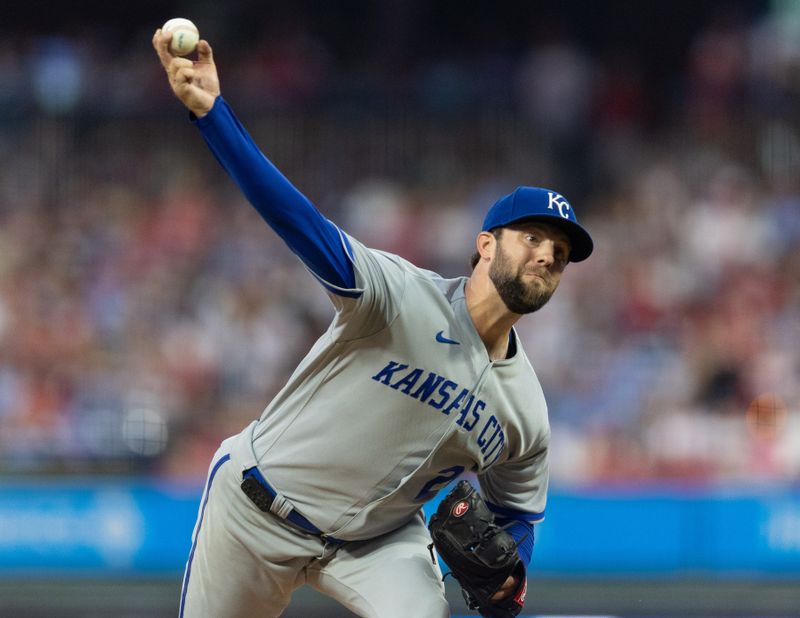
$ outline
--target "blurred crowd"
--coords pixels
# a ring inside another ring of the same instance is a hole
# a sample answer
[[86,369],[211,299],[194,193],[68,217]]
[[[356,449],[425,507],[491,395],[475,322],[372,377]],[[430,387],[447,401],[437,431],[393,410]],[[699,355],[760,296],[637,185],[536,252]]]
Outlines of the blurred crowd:
[[[466,274],[475,234],[492,200],[522,184],[548,185],[567,195],[596,241],[591,260],[570,266],[552,303],[517,327],[549,400],[553,483],[636,482],[800,482],[800,16],[776,11],[754,20],[713,20],[693,36],[680,71],[654,92],[633,52],[594,56],[556,29],[517,53],[492,48],[479,56],[436,57],[391,81],[377,69],[347,72],[308,30],[290,29],[220,63],[223,91],[269,157],[332,219],[368,245],[395,252],[447,276]],[[333,315],[329,302],[313,279],[250,208],[213,159],[168,90],[163,73],[146,45],[126,50],[123,62],[113,62],[101,39],[0,40],[0,454],[0,473],[144,472],[191,480],[201,479],[216,445],[257,416]]]

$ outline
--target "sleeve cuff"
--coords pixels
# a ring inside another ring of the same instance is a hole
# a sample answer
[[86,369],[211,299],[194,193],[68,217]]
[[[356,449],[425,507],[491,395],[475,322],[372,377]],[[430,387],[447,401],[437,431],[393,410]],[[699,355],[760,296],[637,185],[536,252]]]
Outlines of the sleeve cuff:
[[227,104],[220,94],[216,98],[212,107],[206,115],[198,118],[194,112],[189,111],[189,118],[191,122],[200,128],[205,127],[213,123],[213,117],[217,109]]
[[518,520],[530,523],[538,523],[544,520],[545,515],[544,511],[540,512],[529,512],[506,507],[503,507],[487,501],[487,506],[494,514],[504,518]]

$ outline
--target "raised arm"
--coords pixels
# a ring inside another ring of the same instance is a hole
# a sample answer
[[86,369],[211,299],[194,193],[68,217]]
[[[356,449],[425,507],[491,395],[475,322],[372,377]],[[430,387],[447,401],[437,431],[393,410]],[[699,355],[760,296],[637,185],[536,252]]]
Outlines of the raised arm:
[[323,216],[309,200],[289,182],[258,148],[221,96],[218,76],[211,47],[207,41],[201,39],[197,46],[198,57],[196,61],[171,55],[169,45],[172,34],[157,30],[153,38],[153,45],[168,76],[173,93],[193,113],[193,119],[215,157],[236,183],[257,211],[330,292],[345,296],[357,296],[350,243],[339,228]]

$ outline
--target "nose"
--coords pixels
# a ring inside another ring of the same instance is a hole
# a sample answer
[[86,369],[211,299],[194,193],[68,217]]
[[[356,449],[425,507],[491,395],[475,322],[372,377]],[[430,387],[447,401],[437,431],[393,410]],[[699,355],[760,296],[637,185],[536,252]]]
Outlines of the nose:
[[555,245],[553,241],[549,240],[545,240],[540,243],[536,249],[535,260],[536,264],[549,268],[555,261],[554,253],[555,249]]

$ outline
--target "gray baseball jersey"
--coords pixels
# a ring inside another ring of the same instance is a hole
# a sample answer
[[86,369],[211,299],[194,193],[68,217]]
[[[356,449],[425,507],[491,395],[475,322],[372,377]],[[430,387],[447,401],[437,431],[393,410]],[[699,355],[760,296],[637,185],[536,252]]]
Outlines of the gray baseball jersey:
[[332,322],[261,416],[234,439],[230,458],[244,470],[255,465],[278,494],[275,512],[296,509],[321,530],[341,540],[368,539],[395,529],[412,519],[423,503],[464,471],[476,471],[484,496],[492,504],[532,523],[543,520],[548,478],[549,423],[542,388],[518,340],[513,357],[492,362],[468,314],[464,292],[466,278],[445,279],[392,254],[370,249],[348,236],[357,288],[329,294],[337,312]]

